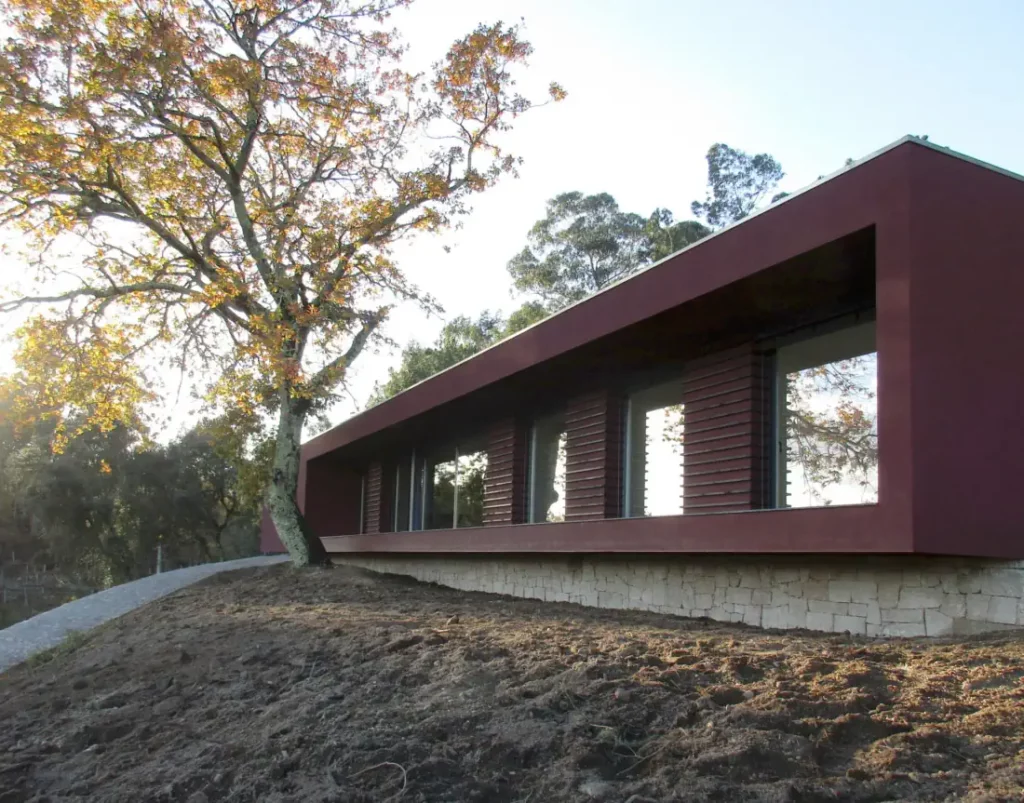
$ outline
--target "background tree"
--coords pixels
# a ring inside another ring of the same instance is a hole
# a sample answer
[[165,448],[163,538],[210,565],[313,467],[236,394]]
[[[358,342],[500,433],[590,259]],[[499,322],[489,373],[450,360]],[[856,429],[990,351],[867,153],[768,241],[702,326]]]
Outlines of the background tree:
[[506,319],[495,313],[484,311],[476,320],[463,316],[456,317],[446,324],[432,345],[425,346],[413,340],[403,348],[399,367],[389,369],[387,381],[376,385],[368,404],[377,404],[450,367],[547,316],[547,310],[537,302],[528,302],[519,308]]
[[[275,451],[266,500],[278,532],[296,564],[325,560],[323,546],[308,530],[295,503],[301,434],[306,417],[324,409],[396,300],[419,298],[389,255],[393,242],[413,232],[441,230],[466,209],[469,198],[514,170],[519,160],[499,148],[499,135],[533,104],[515,90],[512,71],[532,52],[516,27],[481,26],[457,42],[427,76],[401,70],[402,47],[385,19],[403,0],[267,0],[254,4],[225,0],[94,0],[12,0],[0,10],[0,23],[13,34],[0,55],[0,223],[18,225],[32,240],[37,287],[0,307],[6,311],[27,303],[64,304],[23,329],[24,343],[44,357],[82,348],[88,358],[68,367],[55,358],[41,368],[60,385],[103,402],[83,405],[78,427],[110,427],[120,405],[119,391],[138,394],[152,377],[135,367],[161,347],[177,367],[214,376],[206,388],[210,403],[277,415]],[[41,405],[59,419],[58,434],[80,397],[48,389]],[[53,255],[73,237],[74,260],[59,261]],[[565,94],[552,84],[551,98]]]
[[654,262],[667,257],[700,240],[712,233],[710,229],[697,220],[674,221],[671,211],[664,209],[657,209],[649,218],[646,225],[646,233],[651,244],[651,257]]
[[785,175],[780,164],[768,153],[751,155],[722,143],[715,143],[709,149],[706,156],[708,168],[708,188],[704,202],[694,201],[690,207],[694,216],[702,219],[713,229],[720,229],[746,217],[771,194]]
[[671,214],[658,209],[654,217],[660,228],[650,225],[648,220],[637,214],[622,212],[612,195],[605,193],[587,196],[577,191],[559,195],[547,202],[546,215],[533,226],[528,235],[528,246],[507,264],[516,291],[537,296],[549,309],[556,310],[578,301],[629,275],[654,259],[658,250],[650,235],[661,232],[662,250],[671,246]]
[[426,347],[414,341],[403,348],[399,367],[390,370],[387,381],[377,386],[368,403],[375,404],[455,364],[653,262],[667,256],[708,235],[711,231],[698,221],[675,221],[669,209],[656,209],[648,219],[620,211],[614,198],[606,193],[590,196],[575,192],[558,195],[547,203],[547,216],[535,224],[528,236],[530,244],[507,264],[517,291],[538,296],[540,300],[526,301],[506,319],[486,311],[476,320],[458,317],[447,324],[434,344]]
[[[238,464],[254,460],[254,455],[224,455],[223,446],[212,441],[210,424],[205,423],[164,447],[121,425],[104,432],[92,427],[70,441],[61,453],[51,450],[54,422],[50,419],[20,430],[5,445],[0,466],[0,496],[14,516],[5,516],[0,534],[0,566],[9,562],[13,553],[20,564],[28,564],[45,580],[43,599],[33,601],[35,611],[67,601],[67,595],[98,589],[150,574],[155,570],[157,546],[162,547],[164,568],[170,569],[199,562],[252,555],[258,553],[261,495],[250,495]],[[19,572],[7,567],[8,581]],[[9,611],[3,611],[0,620],[10,621]]]

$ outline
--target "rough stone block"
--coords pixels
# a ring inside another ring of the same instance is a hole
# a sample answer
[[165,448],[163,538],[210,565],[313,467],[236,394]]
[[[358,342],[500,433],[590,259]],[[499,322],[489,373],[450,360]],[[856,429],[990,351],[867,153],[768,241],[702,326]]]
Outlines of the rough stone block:
[[957,586],[959,593],[970,594],[975,594],[981,592],[982,579],[979,573],[971,570],[965,570],[959,573]]
[[881,608],[893,608],[898,605],[901,586],[900,579],[889,575],[888,577],[880,578],[878,582],[878,602]]
[[917,570],[904,570],[902,573],[902,580],[901,585],[906,588],[922,587],[923,585],[921,572]]
[[878,625],[881,623],[880,610],[880,605],[876,602],[866,604],[867,611],[866,618],[868,625]]
[[771,606],[778,606],[787,605],[798,598],[790,594],[785,590],[773,590],[771,593]]
[[923,623],[923,609],[882,608],[880,612],[881,623]]
[[775,569],[773,575],[773,582],[775,585],[788,582],[796,582],[800,580],[800,571],[797,569]]
[[832,602],[817,600],[808,600],[809,611],[813,613],[827,613],[832,614],[847,615],[849,611],[849,607],[848,603]]
[[831,580],[828,585],[828,600],[836,602],[852,602],[863,603],[876,600],[878,595],[877,582],[865,580],[844,580]]
[[904,587],[901,591],[897,607],[906,609],[925,608],[940,608],[944,601],[944,594],[938,586],[933,588],[919,587]]
[[948,616],[955,618],[964,618],[967,614],[967,610],[966,595],[955,591],[946,593],[943,604],[939,610]]
[[772,595],[771,591],[763,590],[756,590],[752,592],[751,602],[752,604],[762,606],[770,604]]
[[812,580],[805,583],[802,596],[807,599],[828,600],[828,581],[816,581]]
[[706,611],[709,608],[715,604],[714,597],[712,594],[698,594],[694,597],[693,606],[695,608],[699,608]]
[[752,598],[752,590],[749,588],[737,587],[739,588],[729,588],[726,592],[726,601],[731,603],[743,605],[750,605]]
[[937,636],[950,634],[953,630],[953,618],[936,609],[927,609],[925,612],[925,621],[926,635],[931,636]]
[[745,609],[742,615],[742,620],[745,624],[758,627],[761,626],[762,616],[762,607],[758,605],[748,605]]
[[813,630],[833,632],[833,614],[829,613],[813,612],[809,612],[806,616],[806,628]]
[[780,606],[770,606],[762,608],[762,627],[766,628],[785,629],[793,626],[789,622],[789,615],[788,608]]
[[848,612],[850,616],[866,618],[868,614],[868,604],[856,603],[850,603],[848,607]]
[[1024,573],[1017,569],[992,569],[984,573],[981,579],[981,592],[994,596],[1020,598],[1024,595]]
[[853,635],[864,635],[866,632],[866,621],[864,618],[855,616],[847,616],[835,615],[834,620],[833,627],[835,631],[840,632],[848,631]]
[[1002,624],[1017,624],[1017,613],[1018,601],[1016,598],[1000,596],[992,596],[989,603],[987,621]]
[[975,621],[986,621],[988,616],[990,596],[978,593],[980,594],[970,594],[966,597],[967,609],[967,619]]

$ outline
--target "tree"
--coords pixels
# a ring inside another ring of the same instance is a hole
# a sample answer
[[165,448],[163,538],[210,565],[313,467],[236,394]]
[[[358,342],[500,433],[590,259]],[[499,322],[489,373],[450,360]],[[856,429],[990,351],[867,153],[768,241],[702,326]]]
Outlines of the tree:
[[205,422],[164,447],[150,442],[144,434],[119,425],[108,431],[88,428],[55,454],[51,448],[55,420],[47,419],[31,427],[15,428],[5,421],[0,467],[0,494],[10,525],[0,532],[0,546],[7,555],[11,549],[53,570],[58,577],[81,581],[98,588],[152,573],[157,545],[163,546],[165,567],[257,553],[261,494],[252,494],[244,465],[266,472],[258,449],[248,455],[236,454],[230,442],[219,441],[220,421]]
[[533,226],[528,235],[528,246],[507,264],[516,290],[536,295],[550,308],[559,309],[586,297],[633,272],[651,260],[653,249],[646,228],[646,221],[639,215],[621,212],[615,199],[608,193],[586,196],[579,192],[567,192],[559,195],[547,202],[546,216]]
[[[513,73],[532,52],[517,27],[484,24],[457,41],[427,76],[402,71],[403,47],[385,20],[404,0],[261,0],[257,5],[230,0],[43,0],[11,0],[0,12],[0,23],[14,34],[0,55],[0,224],[20,226],[36,255],[29,267],[39,286],[0,306],[2,311],[37,302],[51,307],[21,330],[25,349],[48,358],[39,371],[54,378],[39,404],[62,423],[77,406],[88,414],[79,426],[109,428],[132,409],[153,380],[140,366],[162,353],[179,369],[213,377],[202,387],[210,404],[277,416],[273,467],[266,500],[278,532],[297,566],[326,560],[321,542],[308,531],[296,503],[301,432],[307,418],[325,409],[396,300],[421,299],[391,258],[391,245],[411,233],[440,231],[467,210],[470,198],[516,170],[518,159],[500,148],[500,136],[534,104],[515,90]],[[58,260],[54,249],[73,241],[74,259]],[[60,355],[79,350],[83,359],[66,366]],[[558,101],[565,93],[552,83],[549,96]]]
[[399,367],[389,369],[388,378],[383,384],[377,384],[368,404],[375,405],[476,354],[480,351],[546,317],[549,312],[538,302],[528,302],[511,314],[507,320],[497,314],[485,311],[475,320],[462,316],[456,317],[445,325],[433,345],[425,346],[415,341],[410,342],[402,351]]
[[607,193],[586,196],[578,191],[560,194],[547,202],[546,216],[537,222],[529,232],[527,247],[507,264],[515,289],[539,297],[549,310],[556,311],[580,300],[626,277],[655,260],[661,259],[706,236],[711,231],[697,221],[675,222],[669,209],[656,209],[647,220],[637,214],[621,212],[614,197]]
[[699,221],[691,220],[675,222],[672,213],[666,209],[657,209],[647,221],[646,232],[651,244],[651,258],[655,261],[661,260],[706,237],[713,232]]
[[694,201],[691,207],[694,216],[702,219],[713,229],[720,229],[747,217],[772,191],[785,175],[780,165],[770,154],[764,153],[753,156],[722,143],[716,143],[711,146],[706,155],[708,167],[708,189],[704,202]]

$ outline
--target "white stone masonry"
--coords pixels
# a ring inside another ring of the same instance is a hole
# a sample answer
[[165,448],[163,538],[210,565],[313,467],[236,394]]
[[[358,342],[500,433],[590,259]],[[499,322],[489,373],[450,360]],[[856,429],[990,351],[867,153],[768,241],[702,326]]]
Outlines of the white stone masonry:
[[872,636],[934,636],[979,632],[1024,625],[1024,563],[941,558],[797,560],[720,556],[616,558],[555,556],[530,559],[521,558],[362,556],[340,558],[336,560],[375,571],[403,575],[463,590],[488,592],[549,601],[568,602],[603,608],[634,609],[780,629],[798,628]]

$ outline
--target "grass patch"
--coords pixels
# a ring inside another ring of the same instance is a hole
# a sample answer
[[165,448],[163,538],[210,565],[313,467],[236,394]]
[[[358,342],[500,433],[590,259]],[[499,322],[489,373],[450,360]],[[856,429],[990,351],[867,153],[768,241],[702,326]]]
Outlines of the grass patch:
[[30,666],[36,668],[46,665],[61,657],[70,655],[85,644],[88,639],[85,631],[74,630],[69,632],[59,644],[51,648],[42,650],[31,655],[25,662]]

